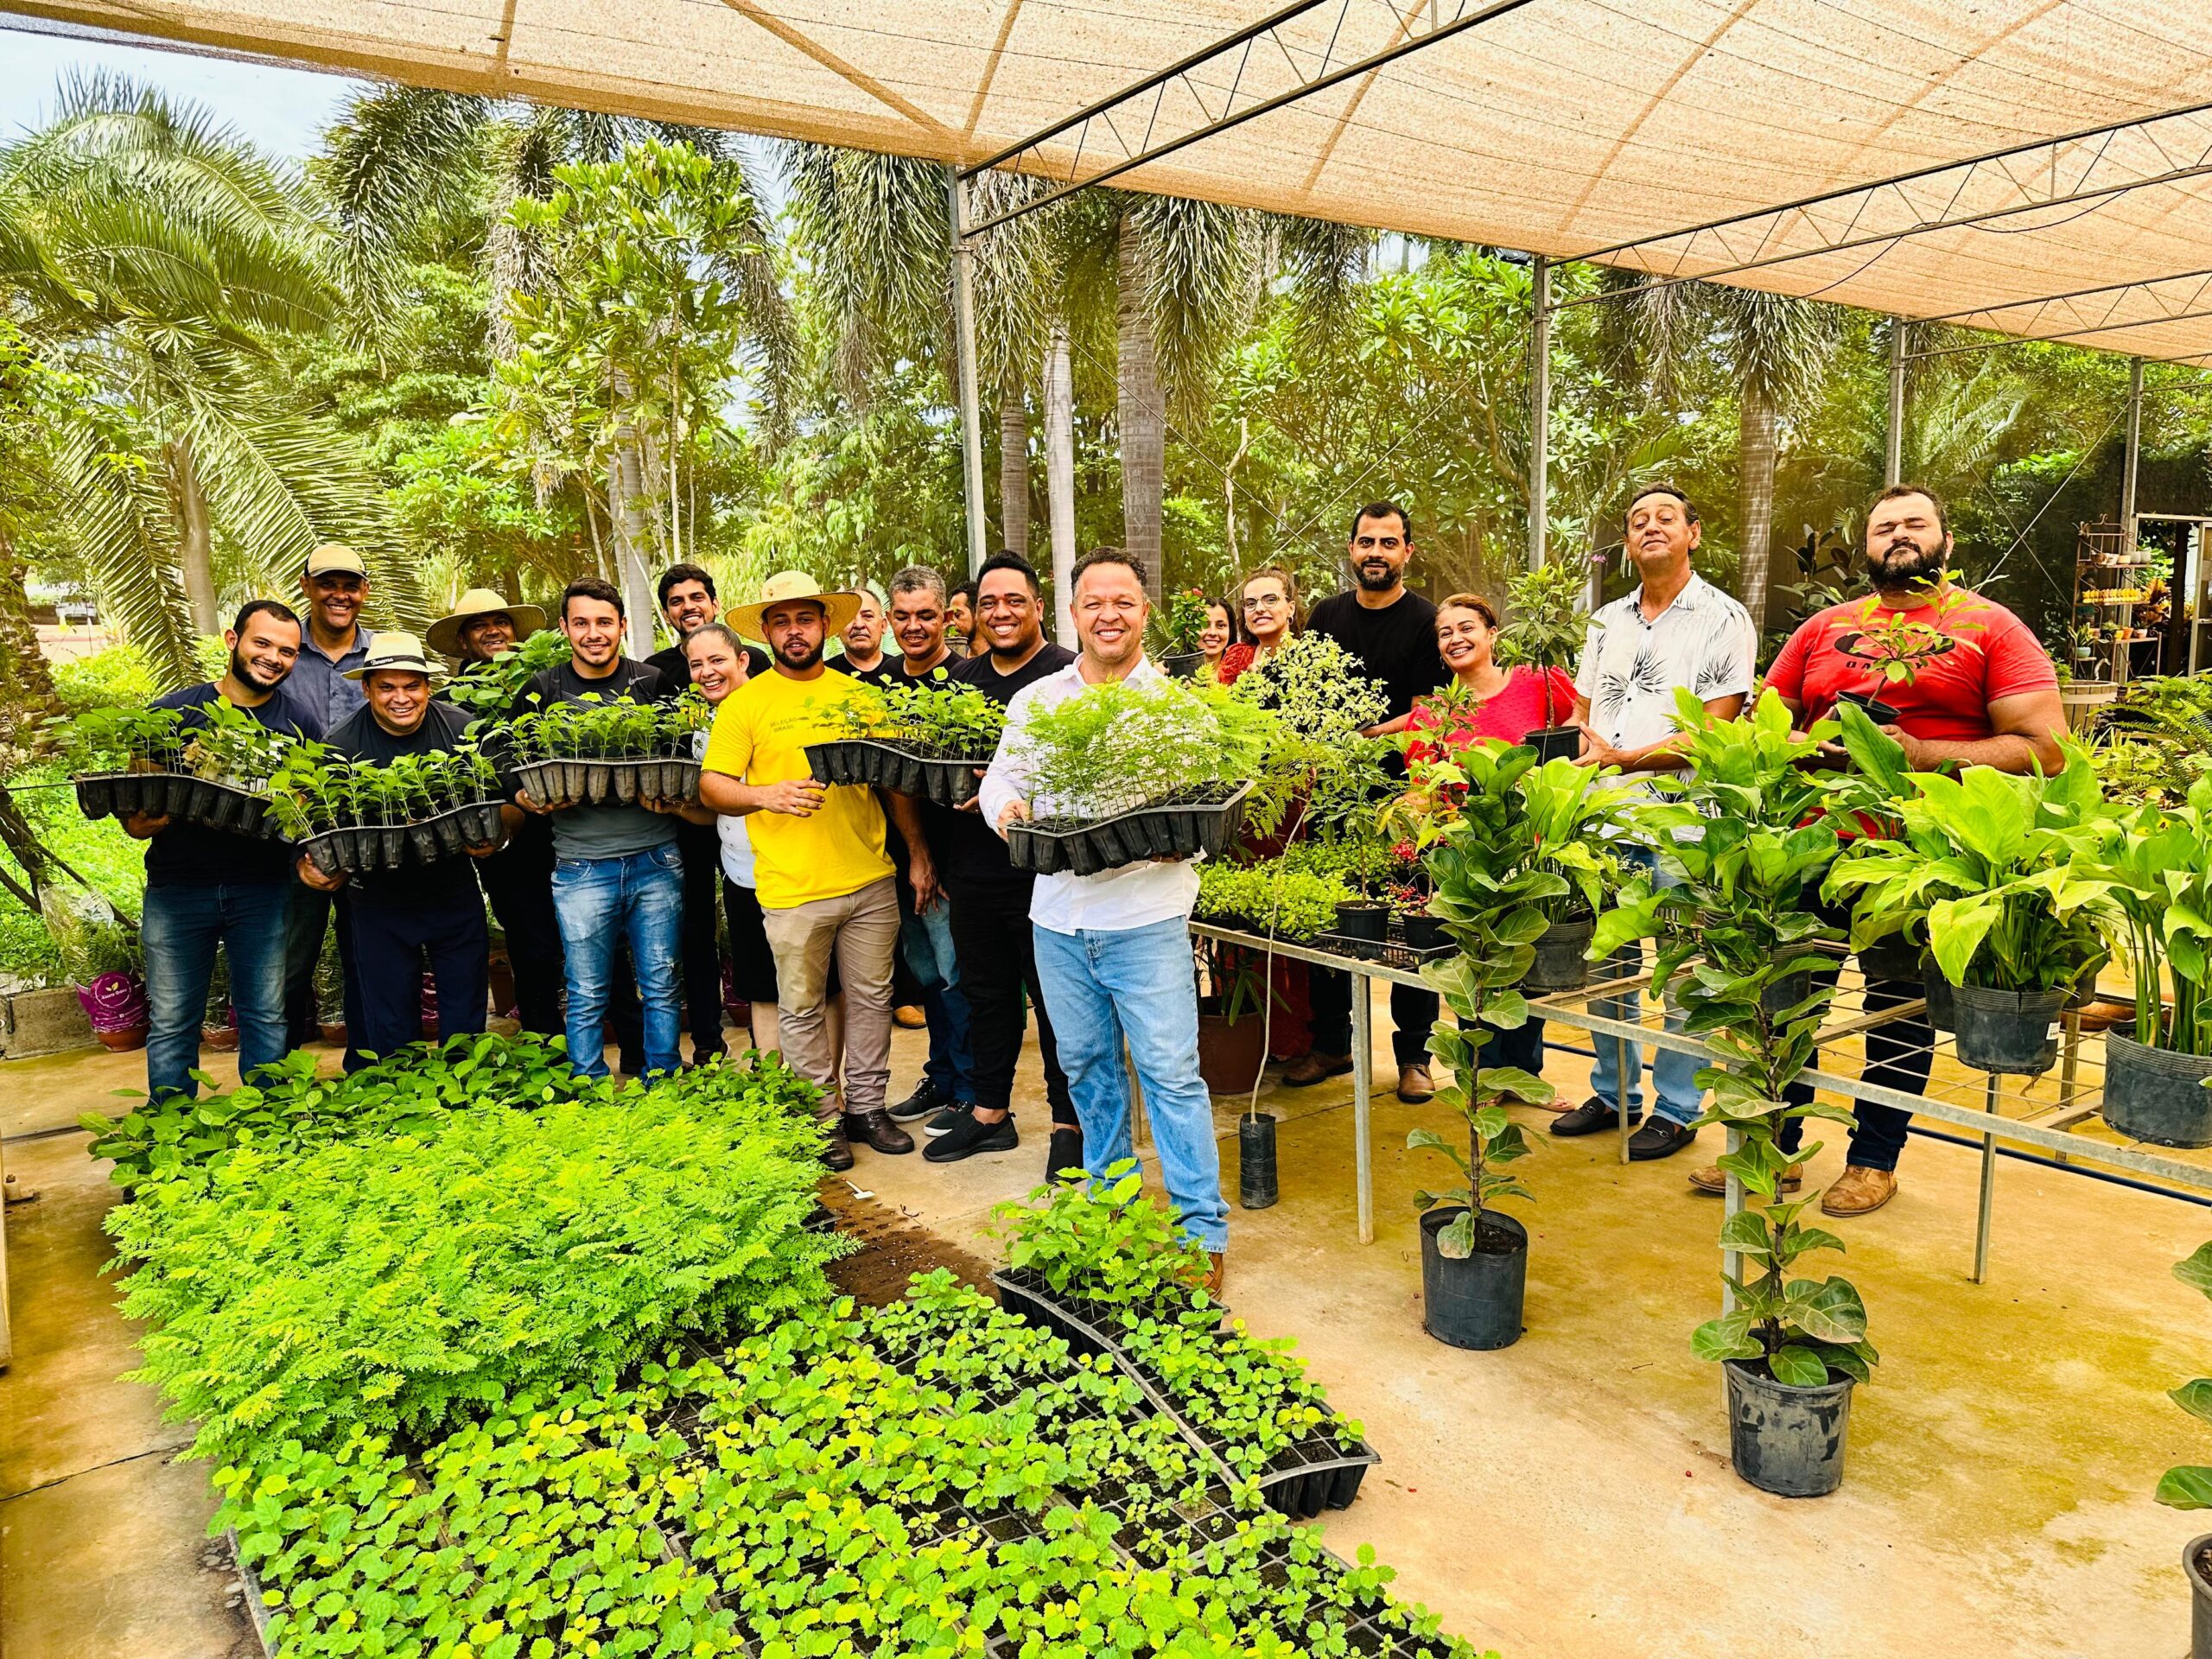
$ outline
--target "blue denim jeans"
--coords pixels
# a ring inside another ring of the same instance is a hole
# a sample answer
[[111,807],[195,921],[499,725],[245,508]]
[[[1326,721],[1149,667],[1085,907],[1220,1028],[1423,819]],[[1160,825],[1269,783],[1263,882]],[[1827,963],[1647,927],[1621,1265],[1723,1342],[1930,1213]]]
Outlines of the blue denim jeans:
[[[1606,1034],[1592,1033],[1596,1058],[1592,1071],[1592,1093],[1619,1110],[1624,1085],[1626,1108],[1631,1115],[1642,1109],[1641,1078],[1642,1046],[1633,1041],[1623,1043]],[[1652,1064],[1656,1115],[1685,1126],[1699,1116],[1702,1096],[1694,1078],[1701,1063],[1696,1057],[1662,1048]],[[1627,871],[1650,874],[1658,887],[1679,885],[1660,865],[1651,849],[1632,846],[1617,849]],[[1631,1021],[1639,1018],[1643,992],[1631,991],[1624,997],[1594,1000],[1591,1010],[1602,1017]],[[1643,965],[1643,947],[1640,943],[1626,947],[1603,964],[1600,970],[1608,978],[1638,973]],[[1668,1030],[1680,1029],[1684,1015],[1669,1009],[1663,1017]]]
[[197,1093],[191,1072],[196,1068],[218,943],[227,957],[231,1001],[238,1012],[239,1076],[283,1058],[287,1050],[285,1025],[286,926],[291,884],[257,883],[222,886],[156,886],[147,888],[140,925],[149,1007],[148,1073],[149,1096]]
[[683,860],[678,848],[672,842],[628,855],[590,860],[557,858],[552,877],[554,905],[561,931],[568,996],[566,1027],[569,1059],[574,1070],[593,1077],[607,1075],[603,1052],[610,964],[618,936],[628,941],[643,1011],[644,1063],[648,1075],[679,1069],[681,932],[683,914]]
[[1186,922],[1172,918],[1136,929],[1061,933],[1039,926],[1033,931],[1039,973],[1083,1135],[1086,1166],[1095,1178],[1134,1154],[1124,1045],[1138,1074],[1168,1196],[1187,1234],[1209,1251],[1226,1249],[1228,1208],[1222,1192],[1211,1096],[1198,1068],[1198,1013]]
[[976,1101],[969,1002],[963,990],[950,926],[949,900],[941,896],[932,909],[902,916],[899,946],[906,961],[922,987],[920,1004],[928,1020],[929,1053],[924,1071],[943,1096],[957,1102]]

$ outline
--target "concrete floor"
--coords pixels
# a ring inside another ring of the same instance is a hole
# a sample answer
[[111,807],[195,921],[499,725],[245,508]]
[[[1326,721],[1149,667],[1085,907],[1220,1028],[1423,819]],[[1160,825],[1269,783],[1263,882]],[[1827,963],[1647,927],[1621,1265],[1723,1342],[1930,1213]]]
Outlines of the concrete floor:
[[[2165,1466],[2208,1457],[2201,1435],[2163,1390],[2211,1368],[2204,1300],[2168,1270],[2212,1232],[2202,1207],[2002,1161],[1990,1284],[1968,1283],[1978,1160],[1967,1151],[1916,1139],[1898,1198],[1877,1216],[1840,1225],[1885,1362],[1855,1407],[1847,1483],[1830,1499],[1794,1503],[1755,1493],[1729,1471],[1718,1373],[1689,1357],[1688,1333],[1717,1306],[1716,1204],[1688,1194],[1682,1160],[1623,1169],[1610,1141],[1545,1143],[1522,1168],[1534,1190],[1528,1335],[1511,1350],[1480,1356],[1446,1349],[1422,1335],[1413,1188],[1436,1179],[1431,1158],[1403,1152],[1405,1131],[1442,1115],[1382,1098],[1375,1114],[1376,1243],[1356,1243],[1349,1083],[1264,1096],[1280,1115],[1281,1205],[1233,1217],[1230,1300],[1257,1332],[1295,1337],[1313,1372],[1383,1456],[1357,1503],[1325,1522],[1340,1551],[1370,1541],[1451,1630],[1516,1659],[1718,1659],[1720,1655],[2175,1659],[2187,1652],[2188,1601],[2177,1557],[2198,1527],[2148,1497]],[[212,1505],[201,1468],[169,1460],[185,1437],[145,1388],[113,1380],[133,1363],[132,1331],[114,1312],[99,1223],[111,1194],[70,1123],[140,1079],[140,1056],[74,1055],[0,1065],[0,1123],[9,1169],[45,1195],[9,1214],[16,1362],[0,1380],[0,1643],[9,1659],[225,1659],[254,1650],[226,1567],[201,1537]],[[1033,1053],[1023,1064],[1020,1151],[944,1167],[861,1153],[855,1186],[985,1255],[990,1207],[1027,1190],[1042,1170],[1044,1114]],[[1586,1063],[1554,1053],[1547,1073],[1579,1098]],[[921,1038],[898,1034],[893,1084],[916,1075]],[[1234,1109],[1224,1102],[1224,1177],[1234,1192]],[[1840,1164],[1832,1150],[1813,1169],[1822,1181]]]

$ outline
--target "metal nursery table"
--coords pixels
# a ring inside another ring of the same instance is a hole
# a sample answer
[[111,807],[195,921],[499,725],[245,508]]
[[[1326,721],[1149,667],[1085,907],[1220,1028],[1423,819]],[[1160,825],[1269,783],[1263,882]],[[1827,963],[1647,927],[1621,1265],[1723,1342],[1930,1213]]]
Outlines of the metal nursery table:
[[[2042,1149],[2060,1162],[2094,1166],[2182,1190],[2212,1194],[2212,1152],[2151,1150],[2111,1138],[2101,1122],[2101,1043],[2082,1036],[2077,1014],[2064,1019],[2059,1061],[2050,1072],[2035,1078],[1974,1073],[1963,1079],[1942,1074],[1951,1045],[1948,1033],[1936,1033],[1927,1093],[1912,1094],[1816,1065],[1803,1075],[1815,1088],[1847,1099],[1893,1106],[1921,1120],[1956,1126],[1979,1136],[1981,1164],[1972,1278],[1979,1284],[1986,1278],[1999,1141]],[[1370,980],[1427,988],[1416,972],[1193,920],[1192,934],[1352,974],[1354,1169],[1360,1243],[1373,1243],[1371,1120],[1372,1078]],[[1594,1006],[1644,990],[1649,974],[1596,979],[1580,989],[1530,1000],[1531,1014],[1622,1045],[1630,1042],[1685,1053],[1709,1064],[1714,1057],[1700,1039],[1668,1030],[1653,998],[1639,997],[1640,1018],[1623,1019],[1596,1012]],[[1927,1005],[1917,1000],[1870,1012],[1864,1007],[1864,983],[1847,968],[1818,1042],[1822,1051],[1859,1039],[1868,1030],[1922,1014]],[[1743,1207],[1741,1185],[1731,1178],[1726,1198],[1730,1214]],[[1618,1158],[1626,1163],[1630,1127],[1624,1116],[1618,1129]],[[1740,1277],[1739,1260],[1726,1262],[1732,1276]]]

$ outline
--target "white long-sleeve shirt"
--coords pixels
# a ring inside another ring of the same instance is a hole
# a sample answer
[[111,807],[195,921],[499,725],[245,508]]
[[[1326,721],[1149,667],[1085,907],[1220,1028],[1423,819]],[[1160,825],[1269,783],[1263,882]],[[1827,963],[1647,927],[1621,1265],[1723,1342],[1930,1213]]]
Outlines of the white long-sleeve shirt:
[[[1193,861],[1166,862],[1146,860],[1086,877],[1064,873],[1036,878],[1029,914],[1033,924],[1058,933],[1130,931],[1173,918],[1188,919],[1200,883]],[[1001,817],[1009,803],[1027,802],[1033,817],[1081,814],[1081,803],[1029,800],[1029,768],[1025,734],[1032,712],[1066,701],[1088,689],[1077,662],[1021,690],[1008,704],[1005,732],[980,787],[980,810],[1003,837]],[[1166,677],[1147,658],[1127,677],[1132,685]]]

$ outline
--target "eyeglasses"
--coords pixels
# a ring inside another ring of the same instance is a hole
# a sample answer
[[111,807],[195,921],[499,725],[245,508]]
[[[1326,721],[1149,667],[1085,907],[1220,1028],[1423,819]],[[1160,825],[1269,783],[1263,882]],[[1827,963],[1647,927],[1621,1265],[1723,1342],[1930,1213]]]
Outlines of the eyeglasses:
[[1288,603],[1287,600],[1281,597],[1263,596],[1245,598],[1242,602],[1243,607],[1245,611],[1272,609]]

